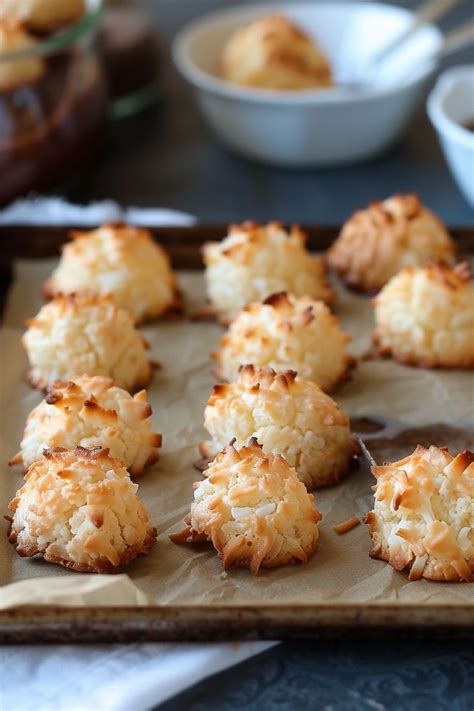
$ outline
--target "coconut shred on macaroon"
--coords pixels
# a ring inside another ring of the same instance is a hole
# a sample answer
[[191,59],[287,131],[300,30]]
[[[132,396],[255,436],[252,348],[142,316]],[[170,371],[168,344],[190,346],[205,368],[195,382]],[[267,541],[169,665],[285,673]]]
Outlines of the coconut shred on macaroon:
[[176,275],[165,250],[155,242],[148,230],[119,223],[107,223],[92,231],[75,231],[71,233],[72,241],[64,246],[59,263],[49,280],[42,286],[45,297],[50,298],[58,294],[93,294],[110,296],[116,305],[128,310],[136,323],[158,318],[166,314],[179,312],[181,308],[181,298]]
[[407,267],[391,279],[374,300],[376,328],[373,333],[373,339],[381,355],[391,355],[400,362],[420,367],[457,368],[474,369],[474,288],[467,263],[461,263],[453,268],[443,263],[433,262],[424,267]]
[[44,400],[32,410],[28,417],[19,452],[9,464],[22,464],[25,471],[36,461],[41,460],[44,449],[59,447],[71,450],[79,446],[107,448],[111,456],[119,460],[132,476],[139,476],[145,468],[158,461],[162,439],[161,435],[152,431],[151,415],[152,410],[147,398],[146,390],[142,390],[133,396],[123,389],[116,386],[113,380],[104,376],[81,375],[69,381],[56,381],[49,390]]
[[306,235],[295,225],[288,233],[280,223],[274,221],[262,226],[251,221],[238,225],[230,225],[228,234],[223,241],[206,243],[203,249],[207,293],[212,307],[220,322],[227,325],[241,309],[250,303],[263,300],[274,293],[285,291],[297,297],[307,295],[315,299],[331,302],[335,296],[326,279],[323,259],[310,254],[306,248]]
[[474,580],[474,452],[465,451],[453,457],[445,448],[418,446],[414,452],[404,459],[371,468],[377,482],[374,488],[374,508],[366,517],[372,541],[371,556],[385,561],[398,571],[408,570],[410,580],[426,579],[439,581],[468,582]]
[[106,449],[80,447],[73,451],[56,448],[46,450],[42,459],[32,465],[25,476],[26,482],[19,490],[9,507],[13,514],[10,524],[9,539],[21,557],[42,556],[46,562],[58,564],[79,572],[96,573],[114,573],[140,555],[147,555],[156,538],[156,531],[151,525],[148,512],[136,493],[138,488],[120,462],[110,457]]
[[204,425],[212,439],[200,443],[200,453],[210,460],[232,440],[238,449],[254,437],[265,453],[281,454],[291,467],[295,468],[300,478],[308,488],[335,484],[348,473],[351,461],[358,449],[351,435],[348,418],[333,399],[324,393],[316,383],[298,377],[295,371],[288,370],[277,373],[271,368],[256,369],[252,364],[241,367],[236,383],[215,385],[205,410]]
[[22,339],[30,364],[27,379],[32,386],[44,390],[58,380],[69,380],[78,374],[101,375],[112,378],[118,386],[130,391],[136,391],[146,386],[152,378],[152,364],[147,356],[147,344],[140,332],[136,329],[129,312],[116,306],[110,297],[98,297],[90,295],[59,295],[40,309],[37,315],[26,323],[28,327]]
[[205,472],[205,481],[195,483],[194,498],[189,515],[185,520],[186,528],[170,537],[174,542],[183,543],[196,541],[211,542],[221,558],[226,569],[232,566],[249,568],[254,575],[262,568],[272,568],[297,562],[306,563],[316,549],[319,537],[318,524],[321,518],[313,497],[299,479],[295,469],[291,467],[281,455],[265,454],[255,440],[251,440],[247,445],[238,449],[231,445],[218,455]]
[[340,330],[338,320],[324,303],[306,296],[298,298],[286,293],[278,293],[271,296],[262,303],[255,303],[245,307],[231,324],[226,334],[221,338],[219,350],[210,354],[216,363],[215,371],[218,378],[231,382],[238,378],[239,368],[243,365],[252,364],[256,367],[271,367],[277,372],[290,369],[296,371],[302,379],[315,381],[326,392],[332,391],[340,383],[348,378],[355,361],[346,348],[351,337]]
[[350,286],[371,293],[378,291],[405,266],[421,266],[432,260],[442,260],[451,264],[455,261],[456,247],[445,226],[435,214],[422,205],[417,195],[413,194],[404,195],[396,194],[385,200],[371,203],[366,209],[357,211],[344,225],[338,238],[329,250],[327,256],[328,265]]

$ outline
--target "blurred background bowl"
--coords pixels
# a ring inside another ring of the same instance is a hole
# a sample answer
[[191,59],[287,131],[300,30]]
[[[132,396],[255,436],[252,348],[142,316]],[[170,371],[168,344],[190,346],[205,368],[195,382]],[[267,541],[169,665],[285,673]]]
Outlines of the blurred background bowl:
[[[348,85],[356,68],[370,65],[370,58],[413,23],[413,13],[404,9],[377,3],[284,3],[277,5],[239,6],[216,12],[192,22],[179,33],[173,45],[173,57],[178,69],[194,88],[200,108],[218,137],[230,148],[251,158],[267,163],[286,166],[329,166],[360,161],[381,153],[399,138],[425,95],[437,62],[432,58],[442,46],[442,33],[433,25],[424,26],[388,60],[374,82],[361,88]],[[266,14],[277,12],[288,16],[316,40],[331,62],[336,87],[298,91],[279,91],[241,87],[219,78],[219,62],[226,41],[236,28]]]
[[474,65],[464,65],[447,70],[439,78],[428,99],[428,113],[431,121],[436,131],[448,165],[461,191],[474,208]]

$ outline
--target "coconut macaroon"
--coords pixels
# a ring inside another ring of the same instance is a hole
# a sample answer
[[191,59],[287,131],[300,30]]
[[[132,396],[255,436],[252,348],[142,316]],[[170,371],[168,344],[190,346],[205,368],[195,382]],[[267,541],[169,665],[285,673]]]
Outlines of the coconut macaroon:
[[9,463],[13,464],[22,463],[25,470],[42,457],[44,449],[59,447],[71,450],[78,446],[107,448],[111,456],[119,460],[132,476],[139,476],[146,467],[158,461],[162,438],[160,434],[152,432],[151,416],[152,412],[145,390],[141,390],[133,397],[125,390],[116,386],[112,379],[102,376],[83,375],[70,381],[56,381],[48,392],[47,396],[28,416],[20,451]]
[[350,462],[357,450],[349,428],[349,419],[333,399],[326,395],[315,382],[299,378],[294,371],[288,370],[277,374],[272,368],[256,369],[251,364],[240,368],[238,380],[234,384],[215,385],[205,410],[204,425],[213,439],[200,443],[201,454],[210,459],[234,438],[237,449],[253,437],[262,447],[265,453],[281,454],[291,467],[295,468],[300,478],[308,488],[337,483],[348,471]]
[[271,568],[299,561],[305,563],[316,549],[319,534],[317,525],[321,516],[315,505],[314,498],[299,479],[295,469],[290,467],[282,455],[264,454],[255,440],[251,440],[248,445],[237,449],[230,445],[214,459],[206,471],[206,479],[195,484],[194,498],[189,515],[185,521],[188,525],[185,529],[170,538],[175,542],[210,541],[223,560],[226,569],[233,565],[248,567],[255,575],[260,567]]
[[[38,41],[23,30],[19,24],[6,20],[2,20],[2,15],[0,11],[0,91],[4,92],[12,90],[22,86],[34,83],[42,77],[45,71],[45,63],[43,58],[32,53],[38,45]],[[19,52],[28,52],[32,52],[20,58],[1,61],[2,56]]]
[[83,16],[86,9],[85,0],[0,0],[0,18],[11,18],[20,22],[30,30],[42,34],[52,32],[64,26],[75,22]]
[[203,249],[208,297],[220,321],[227,324],[235,317],[241,308],[255,301],[260,301],[277,292],[286,291],[297,296],[307,295],[330,303],[334,295],[326,280],[323,260],[310,255],[305,246],[306,236],[296,225],[287,233],[281,223],[273,222],[263,225],[252,222],[246,222],[242,224],[230,226],[228,236],[221,242],[211,242],[206,244]]
[[269,366],[276,371],[295,370],[302,379],[315,381],[326,392],[334,389],[336,385],[347,378],[350,370],[355,364],[354,358],[346,351],[346,344],[351,338],[340,330],[338,320],[324,303],[307,297],[296,298],[283,292],[271,296],[262,303],[251,304],[242,310],[220,341],[220,350],[211,354],[217,364],[216,371],[217,377],[231,382],[237,379],[240,366],[250,363],[259,368]]
[[28,380],[31,385],[40,389],[45,389],[57,380],[69,380],[78,374],[101,375],[112,378],[118,386],[130,391],[138,390],[149,383],[152,373],[152,366],[147,356],[147,345],[142,336],[136,328],[128,311],[117,307],[109,297],[82,296],[76,295],[64,296],[60,295],[41,308],[37,315],[26,323],[28,327],[22,340],[30,362]]
[[21,556],[30,557],[41,554],[46,561],[59,564],[80,572],[99,573],[110,573],[127,564],[140,554],[147,554],[156,537],[156,532],[150,523],[148,512],[136,493],[138,488],[119,461],[110,457],[107,449],[80,447],[73,451],[56,448],[46,450],[42,459],[34,463],[25,476],[26,482],[9,505],[13,513],[8,538]]
[[395,195],[382,202],[378,201],[371,204],[364,210],[359,210],[346,222],[338,238],[328,252],[327,259],[329,266],[341,276],[350,286],[369,292],[375,292],[382,288],[388,280],[404,267],[424,265],[431,260],[441,260],[451,263],[455,261],[455,244],[440,219],[421,204],[417,195]]
[[441,263],[431,263],[425,267],[407,267],[390,280],[374,300],[376,328],[373,334],[373,339],[382,355],[392,355],[401,362],[424,367],[474,368],[474,288],[471,281],[467,263],[461,263],[453,268]]
[[224,47],[221,62],[221,73],[224,78],[237,84],[250,87],[281,90],[296,90],[329,87],[332,83],[330,66],[328,60],[314,40],[300,27],[286,17],[274,14],[261,17],[233,32]]
[[178,311],[182,305],[176,277],[171,267],[169,258],[164,249],[154,242],[148,230],[119,223],[109,223],[91,231],[76,231],[71,233],[72,242],[64,246],[59,264],[43,288],[44,294],[49,298],[59,293],[92,293],[111,296],[117,305],[129,310],[136,322],[159,317],[166,313]]
[[472,581],[474,569],[474,453],[466,451],[454,457],[444,448],[418,446],[411,456],[396,462],[374,467],[372,471],[376,478],[374,510],[368,513],[366,519],[372,540],[371,556],[386,561],[398,571],[408,569],[411,581],[423,578],[441,581]]

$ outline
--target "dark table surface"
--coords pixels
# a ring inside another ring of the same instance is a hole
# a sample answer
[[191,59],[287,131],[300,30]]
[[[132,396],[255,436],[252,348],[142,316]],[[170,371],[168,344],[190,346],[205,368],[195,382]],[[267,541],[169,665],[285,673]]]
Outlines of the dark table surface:
[[[465,225],[473,224],[473,213],[458,191],[445,164],[434,133],[422,109],[404,139],[391,153],[366,164],[336,169],[292,171],[264,167],[235,157],[217,145],[198,113],[188,87],[177,77],[165,50],[163,64],[163,102],[145,115],[114,125],[98,156],[64,192],[70,199],[83,202],[111,197],[122,203],[145,206],[165,206],[187,211],[209,221],[234,221],[248,218],[308,222],[341,222],[356,208],[396,191],[415,191],[450,224]],[[208,679],[159,707],[164,711],[259,709],[325,709],[329,710],[440,709],[466,711],[474,709],[474,654],[472,642],[424,642],[389,639],[378,642],[286,642],[232,669]],[[166,46],[185,21],[224,4],[225,0],[148,0],[148,7]],[[473,10],[467,3],[444,24],[448,27]],[[456,61],[472,60],[472,53],[463,53]]]
[[472,643],[449,642],[435,645],[419,641],[401,642],[394,639],[381,643],[363,641],[341,642],[317,642],[297,641],[281,644],[228,670],[202,682],[160,706],[159,711],[293,711],[385,711],[406,709],[410,711],[471,711],[474,707],[474,691]]

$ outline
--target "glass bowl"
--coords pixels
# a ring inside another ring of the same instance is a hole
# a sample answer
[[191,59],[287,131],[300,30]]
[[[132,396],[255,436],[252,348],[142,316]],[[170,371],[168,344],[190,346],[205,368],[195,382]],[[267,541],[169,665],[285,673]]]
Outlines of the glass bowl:
[[43,190],[54,185],[71,174],[82,160],[89,156],[105,124],[107,112],[107,93],[105,80],[95,41],[102,14],[102,0],[88,0],[86,15],[74,25],[38,42],[33,48],[7,54],[0,54],[0,71],[11,70],[17,72],[23,61],[32,59],[41,64],[42,70],[33,80],[20,83],[10,88],[0,86],[0,204],[4,204],[16,197],[32,190]]
[[113,119],[119,119],[134,115],[156,104],[161,99],[160,76],[161,53],[160,40],[150,14],[150,10],[142,0],[107,0],[103,23],[99,38],[99,44],[107,78],[111,102],[110,114]]

